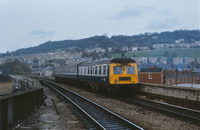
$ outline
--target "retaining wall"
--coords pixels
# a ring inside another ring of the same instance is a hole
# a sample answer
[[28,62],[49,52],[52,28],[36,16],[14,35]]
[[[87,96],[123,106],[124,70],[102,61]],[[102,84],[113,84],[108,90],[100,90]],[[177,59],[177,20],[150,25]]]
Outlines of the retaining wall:
[[21,93],[18,93],[6,96],[0,98],[0,130],[3,130],[8,128],[12,126],[35,110],[35,107],[42,105],[44,103],[43,96],[43,89],[41,88],[38,89],[35,89],[33,90]]
[[193,101],[197,101],[200,102],[200,89],[198,88],[192,88],[182,87],[172,86],[168,86],[153,84],[140,83],[139,87],[139,91],[144,93],[155,94],[165,96],[172,97],[176,98],[189,100]]

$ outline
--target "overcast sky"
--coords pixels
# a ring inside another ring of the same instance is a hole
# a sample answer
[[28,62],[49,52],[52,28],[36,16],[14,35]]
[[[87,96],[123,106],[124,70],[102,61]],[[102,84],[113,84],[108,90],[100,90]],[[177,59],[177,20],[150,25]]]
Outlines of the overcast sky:
[[200,0],[0,0],[0,53],[4,53],[8,51],[14,51],[21,48],[36,46],[50,40],[54,41],[70,39],[79,39],[107,33],[109,37],[113,35],[135,35],[147,32],[153,32],[172,31],[182,29],[186,29],[191,30],[196,29],[200,29]]

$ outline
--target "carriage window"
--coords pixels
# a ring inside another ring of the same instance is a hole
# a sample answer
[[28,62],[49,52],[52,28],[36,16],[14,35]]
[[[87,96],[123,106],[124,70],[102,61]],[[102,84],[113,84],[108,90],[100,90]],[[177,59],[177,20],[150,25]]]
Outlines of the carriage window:
[[90,67],[88,67],[88,74],[90,74]]
[[79,74],[81,74],[81,68],[79,68]]
[[97,66],[95,66],[95,75],[97,75]]
[[106,65],[104,65],[103,68],[103,75],[106,75]]
[[93,73],[93,70],[94,68],[92,66],[90,71],[92,72],[90,72],[92,76]]
[[101,75],[101,66],[99,66],[99,75]]
[[126,69],[127,74],[135,74],[135,67],[133,66],[127,66]]
[[81,74],[83,74],[83,68],[81,68]]
[[122,67],[120,66],[114,66],[113,69],[113,73],[116,74],[122,74],[123,72]]
[[84,68],[84,75],[86,75],[86,68]]

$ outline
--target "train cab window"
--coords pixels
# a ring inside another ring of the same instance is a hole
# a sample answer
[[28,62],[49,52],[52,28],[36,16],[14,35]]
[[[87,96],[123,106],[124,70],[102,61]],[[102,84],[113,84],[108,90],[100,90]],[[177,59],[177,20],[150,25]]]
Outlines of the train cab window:
[[127,74],[135,74],[135,67],[133,66],[127,66],[126,69]]
[[95,75],[97,75],[97,66],[95,66]]
[[114,66],[113,69],[113,73],[116,74],[122,74],[123,73],[122,66]]
[[101,75],[101,67],[103,66],[99,66],[99,75]]
[[104,65],[103,68],[103,75],[106,75],[106,65]]

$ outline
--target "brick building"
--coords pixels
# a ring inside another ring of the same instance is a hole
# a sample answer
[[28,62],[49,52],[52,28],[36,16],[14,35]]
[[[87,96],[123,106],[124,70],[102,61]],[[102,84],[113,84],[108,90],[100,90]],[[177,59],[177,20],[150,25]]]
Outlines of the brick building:
[[3,95],[12,94],[14,86],[14,82],[12,78],[11,77],[0,74],[0,95]]
[[159,84],[168,85],[185,84],[199,84],[200,82],[200,72],[193,72],[189,70],[180,71],[176,70],[165,70],[162,68],[153,67],[151,68],[142,68],[139,75],[139,81],[142,83],[146,83]]
[[151,68],[141,68],[140,75],[140,82],[143,83],[148,83],[159,84],[163,84],[163,76],[164,78],[163,71],[165,69],[161,68],[153,67]]

